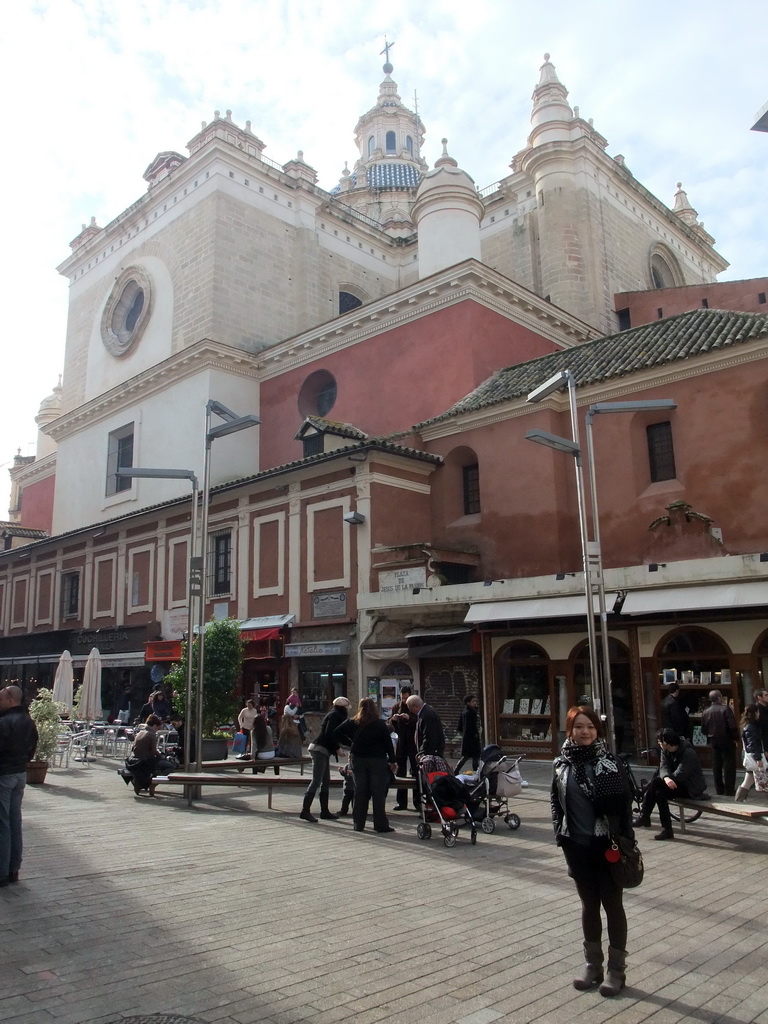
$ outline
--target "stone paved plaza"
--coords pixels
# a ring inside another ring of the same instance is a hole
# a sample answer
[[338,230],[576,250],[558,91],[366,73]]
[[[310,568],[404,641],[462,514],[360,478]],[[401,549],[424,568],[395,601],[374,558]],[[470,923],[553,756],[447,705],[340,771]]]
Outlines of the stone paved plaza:
[[768,828],[704,817],[673,843],[655,843],[647,830],[640,833],[647,866],[644,886],[626,895],[630,928],[628,988],[615,1000],[573,990],[569,980],[581,964],[578,902],[552,837],[548,808],[548,764],[523,763],[530,786],[513,805],[523,821],[519,832],[510,832],[501,820],[494,836],[480,835],[474,848],[463,832],[455,848],[446,850],[439,836],[425,842],[417,840],[415,813],[393,813],[394,835],[354,834],[349,820],[312,825],[299,821],[300,791],[276,791],[273,811],[261,791],[211,790],[191,810],[178,794],[136,798],[115,774],[117,763],[101,757],[91,765],[52,770],[43,787],[27,787],[24,806],[26,853],[21,882],[0,891],[0,1018],[7,1024],[180,1024],[181,1020],[233,1024],[315,1024],[397,1022],[404,1024],[467,1024],[605,1021],[768,1023],[768,860]]

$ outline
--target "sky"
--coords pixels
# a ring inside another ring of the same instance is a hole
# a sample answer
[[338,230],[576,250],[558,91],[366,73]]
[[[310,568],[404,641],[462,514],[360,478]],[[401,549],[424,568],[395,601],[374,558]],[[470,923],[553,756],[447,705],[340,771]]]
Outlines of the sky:
[[626,0],[408,0],[324,0],[13,0],[4,13],[0,49],[0,88],[6,111],[1,167],[3,242],[0,269],[9,328],[5,333],[0,378],[0,517],[4,517],[11,484],[6,474],[15,454],[34,455],[37,429],[33,418],[63,369],[69,285],[55,270],[70,254],[69,243],[92,217],[103,227],[147,190],[141,175],[159,151],[186,152],[186,144],[216,110],[230,110],[236,124],[250,120],[269,157],[283,164],[301,149],[324,189],[336,186],[346,161],[352,166],[357,155],[353,134],[357,118],[375,104],[382,73],[384,39],[394,43],[390,56],[402,100],[413,109],[414,94],[427,131],[423,155],[432,166],[446,136],[450,152],[481,188],[503,177],[530,132],[531,95],[546,51],[579,111],[608,141],[609,155],[623,154],[628,168],[656,196],[671,207],[678,180],[729,266],[720,281],[768,275],[767,189],[768,134],[749,131],[758,110],[768,99],[764,49],[768,12],[766,0],[646,0],[642,5]]

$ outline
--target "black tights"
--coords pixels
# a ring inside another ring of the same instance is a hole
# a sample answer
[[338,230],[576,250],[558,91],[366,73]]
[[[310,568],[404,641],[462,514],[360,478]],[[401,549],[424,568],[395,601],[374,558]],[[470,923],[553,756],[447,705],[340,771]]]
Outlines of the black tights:
[[582,907],[582,927],[584,940],[588,942],[601,943],[602,933],[601,906],[606,914],[609,944],[613,949],[626,950],[627,920],[623,905],[623,890],[614,882],[602,848],[585,847],[567,840],[563,847],[570,873],[574,879]]

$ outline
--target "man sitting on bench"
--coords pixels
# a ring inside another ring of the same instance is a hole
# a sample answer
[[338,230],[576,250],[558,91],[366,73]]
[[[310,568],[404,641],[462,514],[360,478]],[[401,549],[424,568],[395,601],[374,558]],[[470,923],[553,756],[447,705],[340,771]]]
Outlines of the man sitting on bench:
[[674,839],[669,803],[670,798],[707,799],[705,778],[696,752],[691,742],[669,727],[659,730],[657,737],[661,751],[659,773],[652,779],[645,792],[641,813],[632,822],[635,827],[651,827],[651,813],[657,804],[662,829],[653,839],[662,841]]

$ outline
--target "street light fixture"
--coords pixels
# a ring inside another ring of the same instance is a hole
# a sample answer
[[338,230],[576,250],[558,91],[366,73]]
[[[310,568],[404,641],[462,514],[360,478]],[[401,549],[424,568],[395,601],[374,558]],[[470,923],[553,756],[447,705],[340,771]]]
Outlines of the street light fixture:
[[575,378],[570,370],[561,370],[528,394],[527,401],[537,403],[567,385],[568,391],[572,440],[537,429],[530,430],[525,435],[527,439],[573,456],[575,468],[580,539],[581,543],[585,593],[587,606],[588,657],[594,707],[599,716],[602,712],[603,699],[605,695],[602,691],[597,659],[597,644],[594,612],[589,540],[588,534],[582,451],[580,444],[575,392],[576,387]]
[[[209,400],[206,406],[205,434],[204,473],[202,508],[201,535],[201,591],[198,645],[198,672],[196,696],[197,771],[202,772],[202,725],[204,688],[205,628],[205,610],[208,557],[208,519],[210,491],[210,467],[212,442],[216,439],[260,424],[260,418],[254,414],[239,416],[226,406],[216,400]],[[211,426],[211,418],[214,413],[225,421],[215,426]]]
[[608,728],[611,750],[615,748],[615,742],[611,690],[611,670],[607,618],[600,535],[593,437],[593,418],[597,414],[629,413],[653,411],[671,411],[677,408],[677,403],[671,399],[659,399],[597,403],[589,406],[585,419],[588,459],[588,468],[594,541],[589,545],[593,571],[597,580],[601,645],[602,671],[608,713]]
[[195,555],[196,545],[198,499],[199,492],[198,479],[193,471],[180,469],[130,468],[117,469],[116,475],[123,478],[176,479],[188,479],[192,485],[192,494],[188,570],[188,591],[187,664],[184,727],[184,770],[188,772],[191,743],[191,705],[193,673],[192,644],[196,619],[194,610],[196,597],[200,595],[201,559]]

